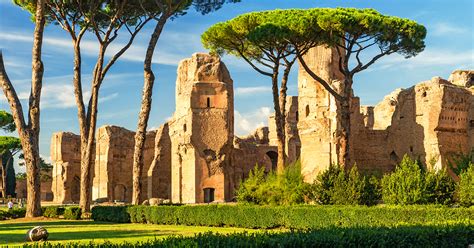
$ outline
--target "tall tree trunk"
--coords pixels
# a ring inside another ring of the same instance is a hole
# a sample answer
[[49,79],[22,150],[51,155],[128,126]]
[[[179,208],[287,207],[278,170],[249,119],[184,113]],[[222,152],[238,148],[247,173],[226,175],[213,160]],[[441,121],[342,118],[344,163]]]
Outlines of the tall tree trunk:
[[6,193],[7,180],[6,177],[7,174],[6,171],[8,164],[3,161],[4,154],[2,154],[1,157],[1,161],[2,171],[1,175],[2,179],[2,197],[5,198],[7,194]]
[[352,81],[349,79],[345,79],[343,93],[345,98],[340,102],[341,114],[341,129],[337,139],[339,149],[338,154],[338,163],[343,166],[347,168],[351,167],[350,152],[350,146],[351,124],[351,113],[352,91]]
[[147,126],[151,109],[153,88],[155,77],[152,68],[152,59],[155,48],[168,17],[167,15],[163,15],[156,25],[149,42],[144,62],[144,85],[143,89],[141,107],[139,115],[139,120],[135,137],[135,139],[133,169],[133,185],[132,204],[137,205],[140,203],[142,185],[140,180],[143,168],[143,160]]
[[[103,78],[102,70],[103,66],[105,53],[107,45],[101,45],[97,62],[94,70],[91,93],[91,97],[88,106],[87,114],[85,123],[85,127],[81,131],[81,169],[80,192],[80,201],[79,205],[84,213],[89,213],[92,198],[91,195],[91,176],[92,166],[94,162],[95,134],[97,121],[98,103],[99,91]],[[85,145],[83,142],[84,136],[86,138]]]
[[281,115],[281,125],[280,129],[282,130],[284,136],[282,137],[283,143],[283,151],[285,155],[284,158],[284,165],[282,166],[286,166],[285,162],[286,163],[288,158],[286,148],[287,143],[286,142],[286,133],[287,129],[286,124],[286,118],[287,112],[286,114],[287,89],[287,85],[289,74],[290,73],[292,64],[288,65],[287,65],[284,71],[281,83],[280,91],[279,100]]
[[10,105],[10,107],[20,139],[25,159],[27,178],[27,196],[26,217],[36,217],[41,215],[40,183],[39,170],[40,161],[39,154],[39,144],[38,144],[40,128],[40,102],[43,73],[43,64],[41,60],[43,34],[45,22],[44,13],[44,0],[38,0],[36,6],[35,27],[33,40],[32,57],[32,76],[31,89],[29,101],[28,124],[26,124],[21,103],[15,90],[5,70],[2,56],[0,52],[0,81],[5,95]]
[[278,74],[279,66],[278,65],[273,69],[272,82],[272,92],[275,114],[275,122],[277,137],[277,150],[278,154],[277,165],[277,173],[279,174],[283,173],[286,161],[285,150],[285,133],[282,129],[282,124],[284,122],[280,106],[280,100],[281,100],[278,88]]

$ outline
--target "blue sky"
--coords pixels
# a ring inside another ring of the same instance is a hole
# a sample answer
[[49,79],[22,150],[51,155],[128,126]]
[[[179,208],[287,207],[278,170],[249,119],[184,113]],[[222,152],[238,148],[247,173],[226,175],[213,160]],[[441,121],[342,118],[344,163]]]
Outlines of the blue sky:
[[[361,97],[362,104],[374,105],[394,89],[410,87],[418,82],[437,76],[447,78],[454,69],[474,69],[474,1],[470,0],[309,0],[243,0],[238,4],[225,5],[221,10],[205,16],[191,11],[186,15],[169,22],[162,34],[155,53],[153,68],[157,77],[155,85],[152,111],[149,122],[150,127],[155,128],[161,125],[174,112],[176,71],[178,62],[196,52],[206,52],[200,42],[200,34],[214,23],[226,20],[246,12],[282,8],[346,7],[373,8],[384,14],[413,19],[427,27],[426,50],[416,57],[407,60],[397,55],[392,55],[381,60],[369,69],[359,74],[355,80],[355,94]],[[72,76],[73,53],[68,34],[58,26],[50,25],[46,29],[44,38],[43,57],[45,68],[42,99],[40,152],[44,158],[49,159],[50,139],[53,132],[62,131],[78,132],[77,111],[73,95]],[[143,80],[143,58],[151,31],[154,25],[147,26],[141,33],[132,47],[117,63],[105,78],[100,94],[98,127],[107,124],[122,126],[131,130],[136,130]],[[12,4],[10,0],[0,0],[0,48],[3,52],[7,71],[18,93],[23,100],[27,99],[29,92],[31,72],[31,57],[32,35],[34,27],[27,12]],[[223,59],[229,69],[234,80],[235,94],[235,124],[236,134],[243,135],[260,125],[266,125],[266,118],[272,109],[270,83],[268,79],[259,75],[243,62],[231,56],[225,56]],[[83,84],[87,93],[97,52],[96,40],[89,34],[83,42]],[[297,68],[293,68],[288,93],[296,95],[296,86]],[[9,109],[2,92],[0,99],[0,109]],[[115,49],[126,41],[120,38],[111,49]],[[28,104],[23,101],[25,110]]]

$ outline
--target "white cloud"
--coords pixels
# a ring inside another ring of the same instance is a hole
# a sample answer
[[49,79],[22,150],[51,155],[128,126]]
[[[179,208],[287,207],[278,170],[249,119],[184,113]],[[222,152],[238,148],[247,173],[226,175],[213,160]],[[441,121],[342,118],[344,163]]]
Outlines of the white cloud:
[[433,48],[427,48],[427,49],[415,57],[406,59],[402,56],[398,55],[393,55],[388,57],[384,59],[379,62],[377,68],[372,69],[374,70],[392,68],[401,69],[399,68],[409,69],[426,68],[438,66],[454,66],[457,68],[472,68],[474,65],[474,50],[466,51],[459,51],[445,50]]
[[254,87],[237,87],[235,90],[235,95],[238,96],[246,96],[258,94],[260,93],[271,92],[271,88],[266,86],[256,86]]
[[443,22],[440,22],[435,24],[428,29],[428,35],[438,36],[451,35],[468,34],[470,33],[468,29],[467,28],[452,24]]
[[[180,44],[182,43],[173,41],[180,38],[183,40],[193,40],[193,37],[184,37],[183,34],[173,34],[170,38],[166,37],[165,44],[166,50],[160,49],[162,45],[158,45],[154,56],[153,63],[168,65],[177,65],[184,57],[188,56],[190,51],[198,51],[191,48],[196,47],[196,44],[190,47],[186,47],[186,51],[175,49],[170,49],[168,45],[171,44]],[[49,48],[62,53],[72,54],[72,42],[70,39],[54,37],[55,38],[45,37],[43,41],[45,48]],[[147,47],[144,45],[140,45],[136,39],[131,47],[119,58],[123,60],[139,62],[143,63]],[[0,40],[15,42],[25,42],[32,43],[32,35],[18,32],[7,32],[3,31],[0,35]],[[83,39],[81,43],[81,51],[84,56],[96,57],[99,51],[98,42],[92,39]],[[106,55],[109,58],[125,46],[125,42],[114,42],[109,45]]]
[[255,128],[261,127],[267,125],[269,115],[272,113],[271,109],[268,107],[262,107],[252,112],[242,113],[236,110],[234,111],[235,127],[235,133],[238,135],[245,135],[249,134],[257,129]]

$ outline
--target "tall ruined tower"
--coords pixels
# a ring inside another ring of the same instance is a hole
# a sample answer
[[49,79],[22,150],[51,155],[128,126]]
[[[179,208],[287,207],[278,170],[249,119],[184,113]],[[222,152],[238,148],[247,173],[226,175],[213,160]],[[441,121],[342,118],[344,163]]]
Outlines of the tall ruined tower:
[[195,53],[191,58],[181,61],[178,68],[178,77],[176,83],[176,110],[169,124],[171,142],[172,178],[171,194],[173,203],[197,203],[230,200],[233,187],[231,161],[232,155],[234,127],[233,89],[233,82],[226,67],[219,58],[201,53]]
[[[313,182],[319,172],[324,170],[332,163],[337,163],[337,148],[335,142],[335,135],[339,127],[337,105],[334,98],[330,94],[321,84],[315,81],[300,64],[298,78],[298,129],[301,145],[301,168],[305,181],[309,182]],[[328,82],[330,82],[335,90],[339,92],[344,76],[339,72],[338,65],[338,55],[336,50],[320,46],[309,50],[304,59],[309,68],[319,76]]]

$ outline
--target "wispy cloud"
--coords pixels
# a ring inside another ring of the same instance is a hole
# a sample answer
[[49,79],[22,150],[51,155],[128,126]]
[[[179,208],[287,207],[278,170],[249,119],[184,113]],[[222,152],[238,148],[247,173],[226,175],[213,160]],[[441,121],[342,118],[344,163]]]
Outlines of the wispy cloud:
[[[153,59],[153,63],[168,65],[177,65],[180,60],[194,52],[201,50],[199,38],[192,34],[172,33],[165,35],[158,45]],[[42,40],[46,48],[52,49],[57,52],[72,54],[72,41],[66,38],[52,37],[46,37]],[[123,60],[138,62],[143,62],[147,48],[144,44],[140,44],[136,41],[120,58]],[[2,31],[0,34],[0,40],[15,42],[23,42],[32,43],[33,39],[32,35],[27,33]],[[81,51],[84,56],[96,57],[99,51],[98,42],[92,39],[83,39],[81,43]],[[107,57],[111,57],[125,46],[126,43],[117,41],[109,45],[106,55]],[[185,49],[177,47],[177,44],[181,44],[182,40],[186,40],[191,41]],[[167,49],[160,49],[163,45]]]
[[433,25],[429,28],[428,35],[438,36],[451,35],[457,35],[464,34],[468,35],[470,33],[468,28],[449,23],[445,22],[440,22]]
[[234,92],[236,96],[249,96],[261,93],[270,92],[271,92],[271,88],[266,86],[258,86],[254,87],[237,87]]
[[235,127],[235,131],[237,135],[246,135],[252,132],[257,128],[267,125],[269,115],[272,113],[270,107],[261,107],[252,112],[240,113],[238,110],[234,111]]
[[412,58],[406,59],[402,56],[398,55],[393,55],[386,58],[382,60],[378,64],[373,70],[393,68],[400,69],[400,68],[411,69],[423,68],[441,66],[456,66],[456,68],[472,68],[474,65],[474,50],[462,51],[456,51],[432,48],[428,48],[417,56]]

